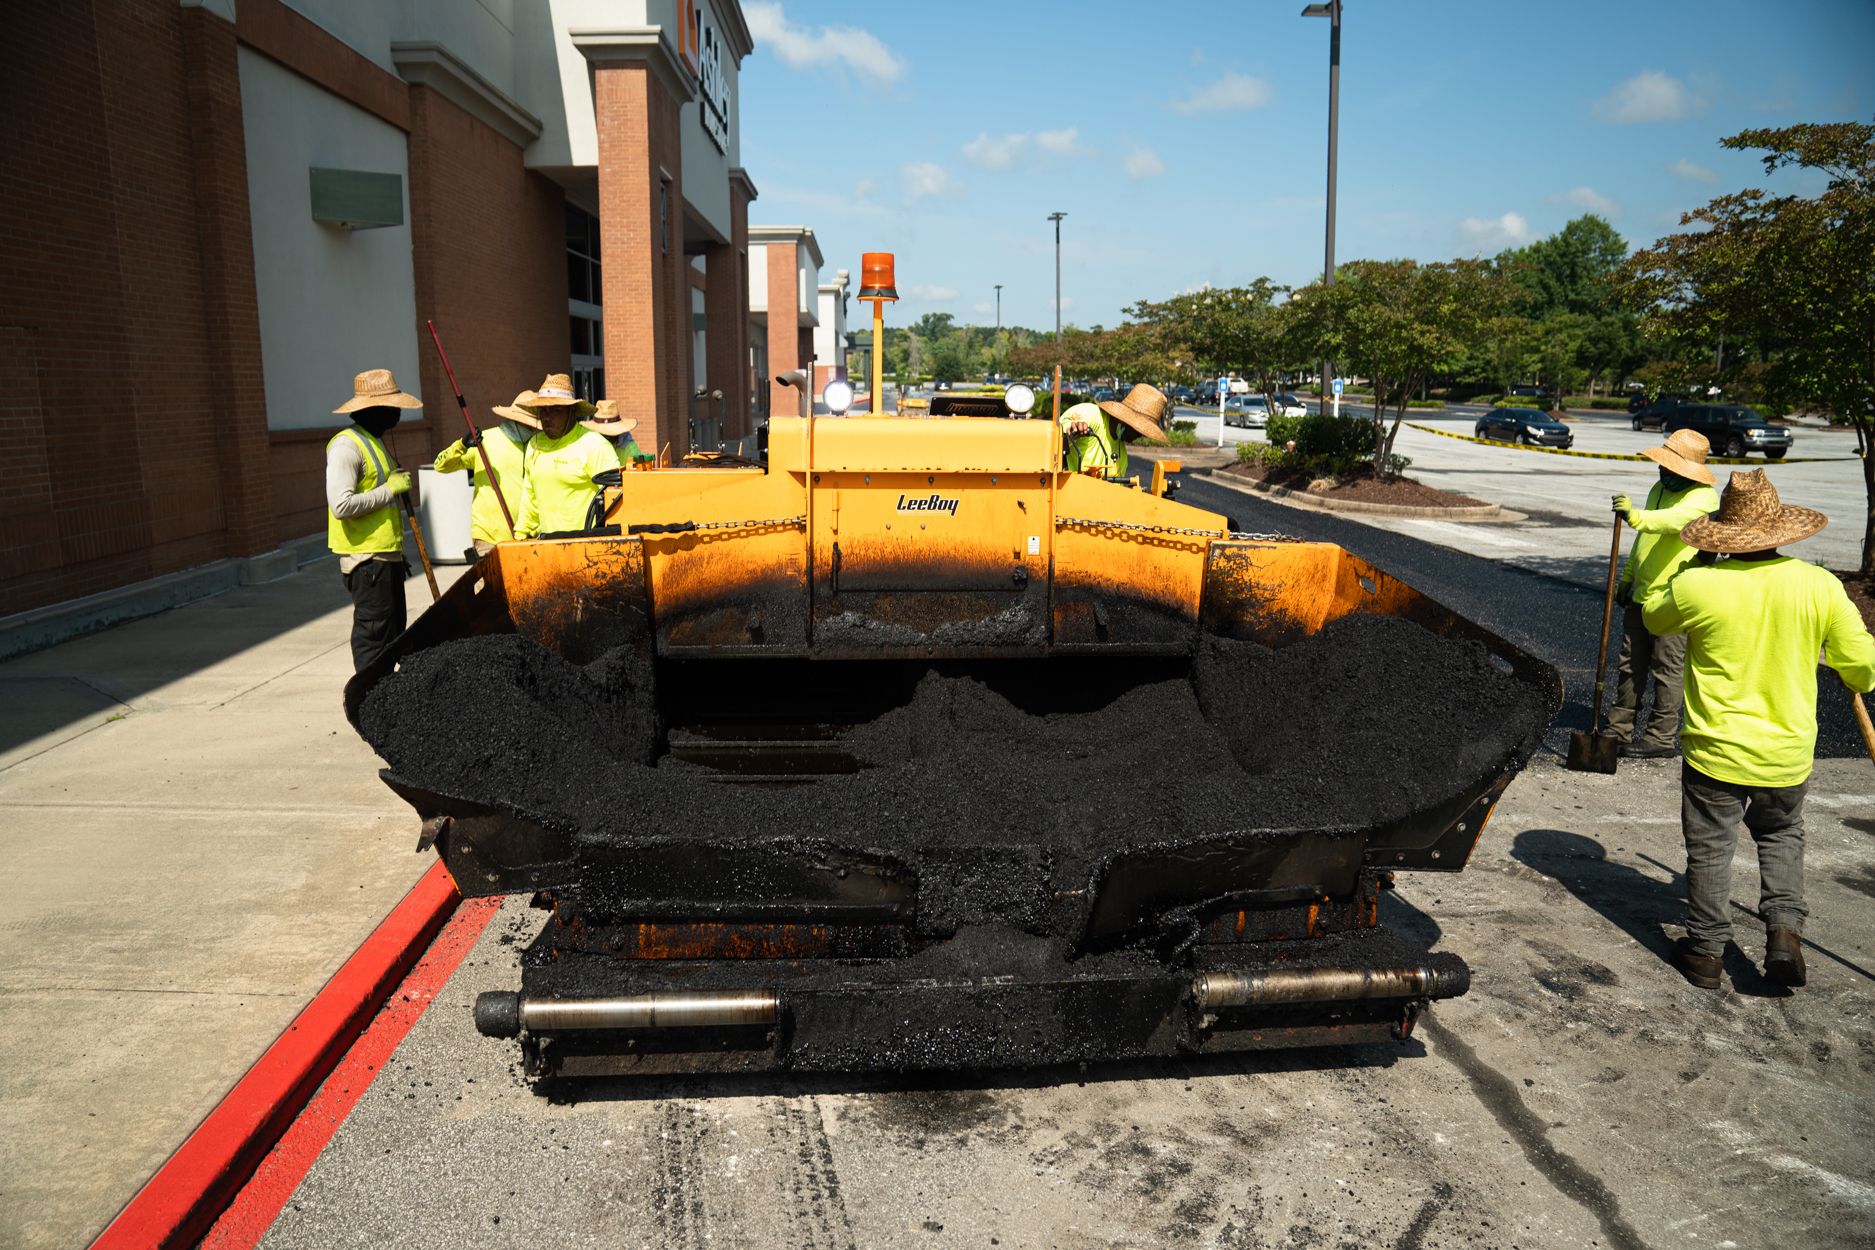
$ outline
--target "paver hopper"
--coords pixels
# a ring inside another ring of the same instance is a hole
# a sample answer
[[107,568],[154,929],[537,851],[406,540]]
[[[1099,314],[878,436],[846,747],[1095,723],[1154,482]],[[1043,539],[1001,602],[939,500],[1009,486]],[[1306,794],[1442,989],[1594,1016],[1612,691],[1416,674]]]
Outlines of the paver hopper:
[[[413,652],[473,635],[517,632],[580,665],[625,648],[655,668],[659,769],[684,768],[701,831],[712,807],[743,787],[791,787],[808,798],[859,769],[845,732],[908,698],[928,669],[978,676],[1033,710],[1071,713],[1109,704],[1134,684],[1184,676],[1206,638],[1249,640],[1280,651],[1353,614],[1405,617],[1442,638],[1476,642],[1543,707],[1540,720],[1432,798],[1370,825],[1288,820],[1275,828],[1251,809],[1226,828],[1195,829],[1079,858],[1001,833],[952,828],[922,847],[916,833],[870,838],[822,828],[740,828],[733,841],[667,827],[657,837],[601,837],[568,814],[389,768],[383,778],[423,818],[421,848],[435,846],[465,896],[529,892],[553,914],[524,960],[523,986],[483,994],[475,1022],[489,1036],[520,1037],[530,1074],[565,1076],[707,1070],[987,1068],[1403,1037],[1429,1001],[1466,991],[1464,961],[1375,931],[1394,871],[1458,871],[1561,697],[1556,671],[1336,546],[1231,533],[1227,519],[1141,490],[1061,471],[1060,431],[1046,419],[774,419],[765,467],[634,471],[607,492],[603,533],[502,545],[467,572],[345,695],[350,718]],[[1171,751],[1140,775],[1176,774]]]

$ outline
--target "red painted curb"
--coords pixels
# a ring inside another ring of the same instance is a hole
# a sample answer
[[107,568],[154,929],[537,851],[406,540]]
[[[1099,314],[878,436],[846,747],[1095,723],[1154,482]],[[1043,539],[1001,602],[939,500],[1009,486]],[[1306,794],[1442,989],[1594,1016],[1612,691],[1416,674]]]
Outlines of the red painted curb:
[[131,1250],[192,1245],[203,1235],[429,943],[460,901],[453,882],[438,860],[189,1137],[93,1243],[93,1250]]
[[234,1197],[201,1242],[201,1250],[250,1250],[260,1242],[344,1121],[386,1067],[400,1043],[423,1015],[502,906],[502,897],[469,900],[460,905],[400,985],[254,1171],[253,1176]]

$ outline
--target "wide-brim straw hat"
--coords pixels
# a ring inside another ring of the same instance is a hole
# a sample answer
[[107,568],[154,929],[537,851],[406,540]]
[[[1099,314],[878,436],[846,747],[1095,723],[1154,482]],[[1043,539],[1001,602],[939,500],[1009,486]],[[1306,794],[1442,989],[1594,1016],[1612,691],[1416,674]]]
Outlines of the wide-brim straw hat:
[[572,406],[580,417],[590,416],[594,410],[593,404],[579,397],[573,389],[571,378],[566,374],[549,374],[538,389],[523,392],[514,402],[515,407],[538,408]]
[[537,415],[519,406],[523,400],[535,392],[524,390],[517,395],[510,405],[495,405],[492,410],[497,416],[507,420],[512,420],[536,430],[542,429],[542,422]]
[[1718,512],[1686,525],[1679,534],[1683,542],[1702,551],[1735,554],[1766,550],[1810,537],[1825,528],[1829,519],[1820,511],[1782,503],[1763,469],[1734,471],[1723,493]]
[[375,407],[393,407],[403,409],[415,409],[423,407],[421,400],[402,391],[398,386],[391,371],[387,369],[371,369],[356,374],[354,378],[354,397],[332,411],[337,415]]
[[1156,441],[1166,441],[1168,436],[1160,423],[1160,418],[1169,402],[1166,396],[1156,388],[1148,384],[1135,384],[1120,401],[1100,401],[1099,406],[1105,413],[1133,429],[1143,436]]
[[1645,449],[1640,454],[1682,477],[1713,486],[1717,481],[1706,463],[1710,450],[1710,444],[1706,437],[1695,431],[1682,429],[1669,434],[1662,447]]
[[603,399],[594,403],[594,415],[580,423],[585,427],[609,438],[623,435],[635,430],[638,424],[637,418],[620,416],[616,400]]

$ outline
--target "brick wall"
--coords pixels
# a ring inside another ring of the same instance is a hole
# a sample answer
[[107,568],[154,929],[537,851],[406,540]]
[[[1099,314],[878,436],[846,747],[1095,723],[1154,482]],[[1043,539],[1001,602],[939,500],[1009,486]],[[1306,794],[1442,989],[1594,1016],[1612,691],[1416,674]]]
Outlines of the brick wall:
[[806,357],[801,352],[801,337],[798,331],[799,284],[798,245],[791,243],[770,243],[764,248],[767,270],[767,378],[763,379],[770,388],[770,413],[780,415],[798,415],[801,410],[800,392],[773,380],[777,377],[801,367]]
[[[10,99],[0,150],[10,174],[0,193],[0,366],[8,380],[0,464],[8,483],[0,510],[0,615],[217,559],[254,538],[230,541],[222,440],[242,435],[228,425],[236,406],[209,398],[241,387],[213,332],[204,293],[204,264],[190,93],[185,72],[184,12],[173,0],[115,0],[95,5],[76,1],[21,9],[0,49]],[[204,81],[211,94],[228,84]]]
[[[478,426],[497,420],[489,409],[509,402],[520,390],[538,386],[546,373],[564,371],[569,357],[564,195],[557,184],[523,167],[521,148],[427,87],[411,88],[409,167],[416,298],[419,320],[434,319]],[[420,324],[421,385],[430,426],[427,456],[464,433],[453,395],[427,329]]]
[[[593,68],[599,152],[599,210],[603,259],[605,360],[608,396],[618,401],[622,415],[638,418],[637,441],[649,451],[669,445],[674,459],[686,450],[690,384],[689,284],[684,255],[679,107],[655,73],[641,63],[604,63]],[[660,219],[660,183],[668,175],[668,252]]]

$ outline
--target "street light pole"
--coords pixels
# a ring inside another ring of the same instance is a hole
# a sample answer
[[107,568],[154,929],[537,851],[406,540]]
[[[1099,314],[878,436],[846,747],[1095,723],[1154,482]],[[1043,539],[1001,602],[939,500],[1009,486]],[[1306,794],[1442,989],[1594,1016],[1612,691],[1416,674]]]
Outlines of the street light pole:
[[994,284],[996,315],[996,324],[994,342],[995,346],[996,372],[1000,376],[1000,294],[1004,284]]
[[1055,224],[1055,298],[1056,326],[1055,337],[1058,343],[1062,338],[1061,318],[1061,220],[1068,214],[1058,211],[1051,214],[1048,219]]
[[[1301,15],[1307,17],[1328,17],[1331,22],[1329,66],[1329,91],[1324,285],[1333,285],[1335,270],[1335,238],[1338,129],[1338,85],[1340,54],[1342,0],[1326,0],[1326,3],[1311,3],[1302,10]],[[1329,387],[1331,362],[1323,360],[1321,385],[1325,393]]]

